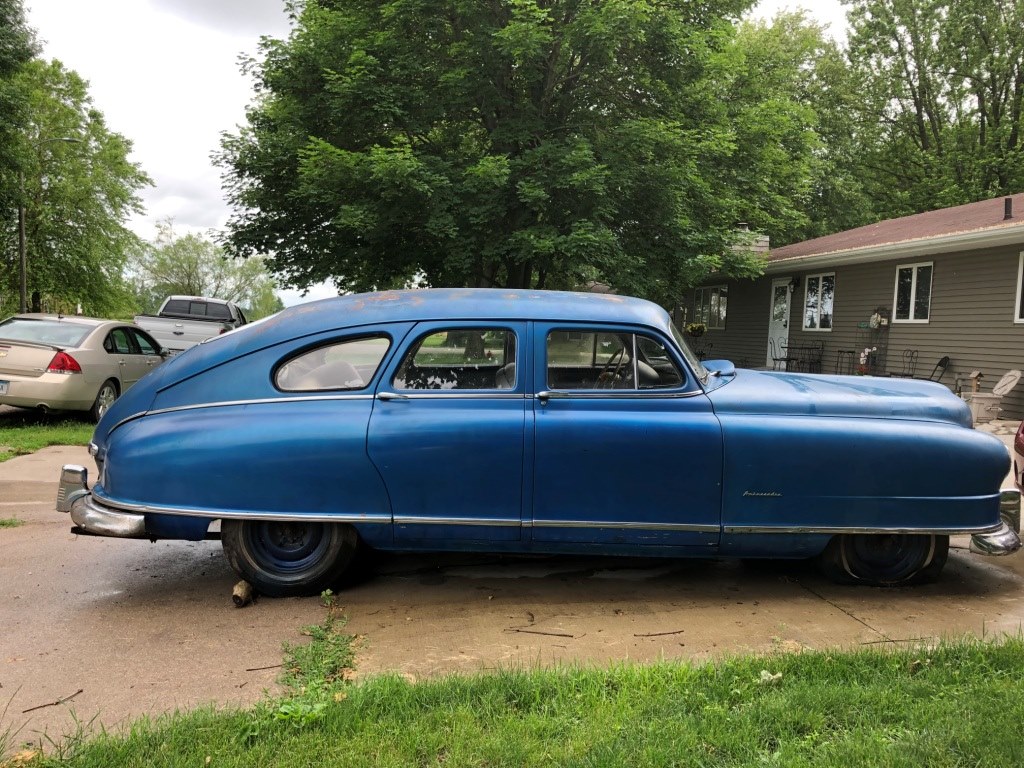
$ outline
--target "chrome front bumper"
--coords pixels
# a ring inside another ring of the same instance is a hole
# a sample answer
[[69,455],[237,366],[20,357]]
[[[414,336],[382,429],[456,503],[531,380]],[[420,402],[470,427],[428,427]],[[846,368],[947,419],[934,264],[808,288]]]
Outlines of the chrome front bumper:
[[982,534],[976,534],[971,537],[970,549],[971,553],[993,556],[1002,556],[1012,554],[1021,549],[1022,543],[1019,535],[1021,523],[1021,493],[1015,489],[1005,489],[1001,491],[1000,514],[1002,522],[1000,528],[993,532]]
[[88,490],[87,469],[79,465],[65,465],[62,469],[57,497],[56,508],[59,512],[69,513],[77,531],[100,536],[127,538],[148,538],[145,527],[145,519],[143,515],[114,510],[98,504]]

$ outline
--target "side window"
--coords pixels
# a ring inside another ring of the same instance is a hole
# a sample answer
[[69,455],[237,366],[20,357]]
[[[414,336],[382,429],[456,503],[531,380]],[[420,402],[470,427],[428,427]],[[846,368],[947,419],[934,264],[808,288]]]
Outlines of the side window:
[[554,389],[575,389],[644,390],[676,387],[681,385],[684,379],[664,344],[650,336],[622,332],[584,332],[569,330],[553,330],[547,336],[547,387]]
[[503,328],[482,327],[446,329],[432,332],[421,337],[412,345],[397,370],[393,383],[397,389],[412,390],[449,390],[464,389],[477,390],[510,389],[515,387],[516,336],[514,332]]
[[893,322],[929,322],[930,302],[932,283],[933,264],[930,262],[897,266]]
[[295,356],[278,367],[274,375],[275,386],[284,391],[358,390],[365,388],[372,379],[390,346],[390,338],[381,336],[346,340],[342,342],[318,347]]
[[110,332],[104,343],[104,347],[107,352],[122,354],[131,354],[133,350],[129,339],[128,330],[124,328],[116,328]]
[[133,329],[132,334],[142,354],[147,355],[160,355],[158,346],[151,338],[144,333]]

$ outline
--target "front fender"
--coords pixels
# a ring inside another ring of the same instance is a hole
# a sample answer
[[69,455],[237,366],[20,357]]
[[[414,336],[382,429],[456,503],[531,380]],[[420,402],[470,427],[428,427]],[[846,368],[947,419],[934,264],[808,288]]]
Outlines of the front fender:
[[1004,445],[993,436],[955,425],[925,421],[840,417],[737,415],[722,417],[725,446],[723,525],[725,532],[870,532],[891,530],[949,532],[972,532],[991,529],[999,524],[999,488],[1010,464]]

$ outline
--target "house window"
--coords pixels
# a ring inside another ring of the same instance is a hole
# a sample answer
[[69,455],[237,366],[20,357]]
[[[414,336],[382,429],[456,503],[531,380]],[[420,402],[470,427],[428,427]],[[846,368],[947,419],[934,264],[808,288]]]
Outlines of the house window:
[[1024,291],[1024,251],[1020,255],[1020,259],[1018,267],[1018,277],[1016,297],[1016,303],[1014,321],[1018,323],[1024,323],[1024,301],[1022,301],[1022,291]]
[[896,269],[896,279],[894,303],[894,322],[929,322],[933,264],[929,263],[898,265]]
[[726,329],[727,301],[727,286],[702,287],[695,290],[694,307],[694,322],[703,322],[709,329]]
[[825,331],[830,331],[832,327],[835,280],[835,273],[807,276],[804,303],[804,330]]

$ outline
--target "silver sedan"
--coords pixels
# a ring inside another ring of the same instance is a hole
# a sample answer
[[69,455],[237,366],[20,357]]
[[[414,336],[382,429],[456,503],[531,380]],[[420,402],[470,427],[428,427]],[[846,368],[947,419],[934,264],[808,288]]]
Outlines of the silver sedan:
[[0,404],[45,410],[63,410],[86,411],[97,421],[116,398],[164,360],[166,356],[157,342],[143,330],[129,323],[84,317],[38,314],[20,314],[0,322]]

